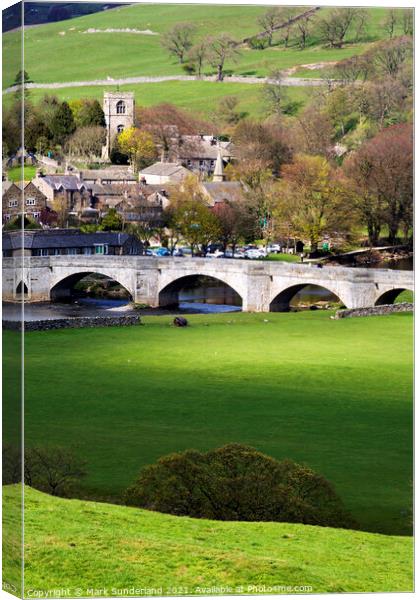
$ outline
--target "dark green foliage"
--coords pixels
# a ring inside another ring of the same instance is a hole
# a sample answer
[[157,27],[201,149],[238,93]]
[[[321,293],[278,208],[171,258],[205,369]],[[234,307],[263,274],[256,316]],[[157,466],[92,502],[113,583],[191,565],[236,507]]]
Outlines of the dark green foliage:
[[83,103],[78,115],[78,120],[77,127],[98,126],[105,127],[105,118],[103,110],[99,102],[95,99],[93,100],[85,100]]
[[100,225],[100,229],[106,231],[121,231],[123,223],[122,218],[117,212],[115,208],[111,208],[102,220]]
[[62,102],[53,116],[50,127],[54,142],[62,145],[70,134],[71,135],[75,131],[76,127],[72,112],[67,102]]
[[230,521],[279,521],[338,527],[351,527],[354,523],[331,485],[325,478],[306,467],[289,460],[278,461],[248,446],[239,444],[229,444],[221,448],[204,453],[194,450],[188,450],[182,453],[175,453],[162,457],[156,464],[145,467],[141,472],[135,484],[126,490],[125,499],[127,504],[171,514]]
[[24,70],[25,71],[20,70],[17,74],[13,83],[13,85],[19,85],[27,83],[31,83],[33,82],[26,71]]

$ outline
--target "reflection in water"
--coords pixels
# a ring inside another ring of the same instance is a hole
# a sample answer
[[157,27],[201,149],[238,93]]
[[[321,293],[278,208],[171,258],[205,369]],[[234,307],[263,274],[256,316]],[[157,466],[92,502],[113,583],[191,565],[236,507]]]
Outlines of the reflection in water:
[[297,292],[290,302],[290,306],[294,307],[302,305],[312,305],[318,302],[325,302],[336,303],[341,301],[335,295],[328,290],[324,288],[318,286],[312,285],[308,285],[301,290]]

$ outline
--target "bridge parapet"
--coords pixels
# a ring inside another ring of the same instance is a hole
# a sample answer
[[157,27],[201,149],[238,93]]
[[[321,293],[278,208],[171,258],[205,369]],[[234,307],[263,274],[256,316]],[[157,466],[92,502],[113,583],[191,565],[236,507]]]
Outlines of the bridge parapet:
[[70,255],[66,256],[3,258],[3,299],[11,301],[18,299],[17,289],[21,282],[26,286],[28,302],[50,300],[51,289],[66,279],[89,273],[100,273],[116,280],[128,290],[135,301],[158,307],[160,301],[171,299],[171,286],[182,278],[202,275],[219,279],[234,289],[242,298],[244,311],[269,311],[274,299],[287,290],[310,284],[322,286],[336,294],[347,308],[371,307],[386,293],[403,289],[414,290],[414,272],[383,269],[328,267],[319,268],[315,265],[262,261],[250,261],[230,259],[184,258],[129,256],[107,256]]

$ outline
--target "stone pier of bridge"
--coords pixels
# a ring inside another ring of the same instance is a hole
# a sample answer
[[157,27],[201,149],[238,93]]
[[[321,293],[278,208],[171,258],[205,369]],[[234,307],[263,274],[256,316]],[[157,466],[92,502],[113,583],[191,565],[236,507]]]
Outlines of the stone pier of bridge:
[[236,291],[241,298],[243,311],[262,312],[287,310],[290,300],[300,289],[310,284],[323,287],[335,294],[346,308],[362,308],[392,302],[402,290],[414,290],[414,272],[397,270],[336,267],[325,266],[321,268],[314,264],[298,264],[294,263],[229,259],[187,258],[126,256],[96,256],[71,255],[67,256],[3,258],[3,300],[13,302],[21,298],[21,290],[25,290],[25,302],[40,302],[63,298],[70,294],[75,283],[88,274],[97,273],[110,277],[126,288],[135,302],[155,307],[172,305],[178,303],[178,292],[187,282],[198,276],[207,276],[223,282]]

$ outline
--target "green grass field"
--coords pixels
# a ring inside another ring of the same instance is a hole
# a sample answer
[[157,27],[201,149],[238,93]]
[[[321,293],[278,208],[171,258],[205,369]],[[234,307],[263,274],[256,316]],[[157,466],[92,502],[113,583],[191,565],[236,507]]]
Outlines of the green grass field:
[[[26,334],[25,436],[27,444],[52,443],[75,446],[88,461],[89,476],[83,485],[99,498],[116,498],[134,479],[140,467],[169,452],[189,448],[205,450],[231,442],[247,443],[278,459],[287,458],[306,463],[329,478],[363,529],[385,533],[410,534],[412,434],[412,316],[406,313],[383,317],[331,320],[328,311],[300,313],[198,315],[189,317],[192,326],[182,330],[170,327],[171,317],[145,317],[143,327],[35,332]],[[6,409],[5,432],[11,432],[17,408],[14,404]],[[16,359],[5,351],[5,369],[13,372]],[[6,331],[4,345],[12,344],[16,334]]]
[[[261,30],[256,20],[266,9],[260,6],[218,6],[216,11],[212,5],[138,5],[124,7],[71,20],[48,24],[28,29],[25,33],[25,68],[34,82],[80,81],[116,77],[126,77],[144,75],[160,75],[183,74],[182,66],[163,49],[160,43],[161,35],[178,22],[188,22],[196,25],[196,38],[228,31],[235,39],[240,40]],[[243,49],[239,62],[226,65],[227,69],[241,75],[266,75],[273,69],[283,69],[299,65],[338,60],[365,51],[373,41],[385,38],[386,33],[382,24],[387,10],[379,8],[370,8],[368,25],[362,43],[355,38],[354,31],[349,37],[349,44],[340,50],[323,48],[314,28],[307,47],[301,51],[294,41],[288,49],[277,46],[263,50]],[[18,70],[16,61],[10,61],[5,59],[18,53],[21,42],[18,32],[8,32],[3,37],[3,54],[4,58],[3,88],[12,84]],[[82,33],[89,29],[128,28],[151,30],[160,35],[144,35],[121,33]],[[323,8],[319,14],[327,12],[329,8]]]
[[[9,180],[16,182],[20,182],[22,179],[22,167],[14,167],[7,170],[7,175]],[[25,166],[23,170],[23,180],[28,181],[32,180],[35,176],[37,167],[35,166]]]
[[[69,597],[81,596],[150,595],[151,588],[158,595],[215,595],[214,587],[230,587],[233,593],[258,594],[262,591],[258,586],[288,586],[311,586],[311,593],[336,592],[407,592],[413,590],[413,555],[412,539],[345,530],[291,524],[222,522],[176,517],[132,508],[56,498],[25,488],[25,572],[26,598],[35,592],[69,588]],[[7,538],[17,541],[18,519],[12,508],[18,498],[19,486],[6,486],[4,490],[4,515]],[[3,577],[6,582],[18,578],[17,563],[19,556],[9,554],[5,560]],[[140,591],[121,592],[134,586]]]

